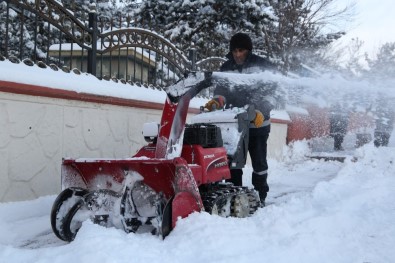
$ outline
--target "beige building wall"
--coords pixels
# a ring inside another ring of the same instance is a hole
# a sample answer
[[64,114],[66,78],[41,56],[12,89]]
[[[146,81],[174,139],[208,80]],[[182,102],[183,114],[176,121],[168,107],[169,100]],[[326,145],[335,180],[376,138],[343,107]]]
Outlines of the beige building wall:
[[99,157],[118,158],[131,157],[145,142],[141,133],[143,122],[160,121],[161,111],[73,101],[7,93],[0,92],[0,99],[0,168],[0,202],[27,200],[36,198],[40,196],[55,194],[60,191],[60,172],[62,157],[71,157],[76,158],[80,157],[95,158]]

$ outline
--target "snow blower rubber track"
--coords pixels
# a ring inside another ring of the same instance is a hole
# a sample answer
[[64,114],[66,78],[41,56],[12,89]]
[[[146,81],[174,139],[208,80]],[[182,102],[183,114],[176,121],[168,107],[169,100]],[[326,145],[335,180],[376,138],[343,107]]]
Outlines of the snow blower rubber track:
[[247,188],[248,187],[235,186],[230,183],[220,183],[220,184],[212,186],[207,192],[201,191],[201,195],[206,212],[224,217],[230,217],[228,216],[243,218],[251,215],[259,208],[260,202],[259,197],[255,191]]

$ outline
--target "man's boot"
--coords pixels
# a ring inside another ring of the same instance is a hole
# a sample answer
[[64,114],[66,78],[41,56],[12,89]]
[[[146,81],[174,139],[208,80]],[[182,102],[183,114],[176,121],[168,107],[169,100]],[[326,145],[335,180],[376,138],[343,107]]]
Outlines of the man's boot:
[[252,176],[252,183],[254,187],[255,190],[258,191],[261,203],[261,207],[264,207],[265,205],[265,200],[267,196],[267,192],[269,191],[269,187],[267,183],[267,174],[261,175],[259,175],[255,173],[253,173]]

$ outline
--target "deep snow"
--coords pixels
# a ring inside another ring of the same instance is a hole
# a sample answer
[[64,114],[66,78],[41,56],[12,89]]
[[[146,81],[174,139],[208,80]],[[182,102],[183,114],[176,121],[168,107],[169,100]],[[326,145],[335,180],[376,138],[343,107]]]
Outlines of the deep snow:
[[[179,220],[176,227],[166,239],[162,240],[149,234],[127,234],[118,229],[101,227],[86,220],[73,243],[66,243],[57,239],[51,230],[49,216],[54,196],[49,196],[30,201],[0,204],[0,262],[155,262],[365,262],[393,262],[395,255],[395,204],[393,194],[395,190],[395,144],[392,138],[391,147],[375,148],[371,143],[348,154],[344,163],[306,158],[310,153],[308,141],[297,142],[285,150],[283,162],[269,161],[270,167],[269,183],[271,188],[268,198],[268,206],[259,210],[251,217],[243,219],[221,217],[210,215],[205,212],[195,213],[184,219]],[[251,186],[250,177],[245,175],[245,184]],[[246,175],[252,171],[250,167],[244,168]]]
[[[395,262],[395,204],[393,194],[395,190],[395,135],[393,131],[389,147],[376,148],[370,143],[356,150],[349,149],[343,154],[347,157],[344,163],[312,159],[305,156],[311,155],[311,142],[298,142],[285,149],[283,161],[269,160],[269,184],[271,189],[267,200],[268,206],[259,210],[252,217],[241,219],[212,216],[204,212],[195,213],[184,219],[179,220],[175,229],[165,240],[146,234],[126,234],[121,230],[101,227],[88,221],[84,223],[73,243],[66,243],[57,239],[51,230],[49,215],[55,196],[48,196],[30,201],[0,204],[0,262],[41,262],[90,262],[294,262]],[[334,101],[347,97],[348,107],[357,110],[366,105],[364,98],[377,99],[379,93],[395,99],[394,81],[382,82],[380,87],[367,82],[351,82],[335,76],[323,76],[319,78],[285,78],[279,75],[261,74],[262,78],[277,81],[283,86],[285,99],[298,95],[298,102],[308,102],[327,107]],[[80,92],[134,99],[149,99],[156,102],[164,102],[164,92],[108,82],[100,82],[90,76],[81,76],[32,67],[22,75],[15,74],[23,66],[1,61],[0,79],[73,90]],[[251,186],[250,176],[244,176],[245,185]],[[203,105],[202,99],[195,99],[192,105]],[[251,174],[251,168],[246,166],[244,174]],[[244,81],[240,75],[239,81]],[[45,74],[48,78],[41,78]]]

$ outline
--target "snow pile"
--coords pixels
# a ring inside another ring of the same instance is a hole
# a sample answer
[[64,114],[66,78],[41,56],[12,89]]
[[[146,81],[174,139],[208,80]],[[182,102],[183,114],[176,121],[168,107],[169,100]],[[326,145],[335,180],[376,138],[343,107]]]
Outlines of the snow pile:
[[[344,163],[309,159],[305,157],[309,152],[308,142],[297,142],[287,151],[291,154],[281,163],[270,160],[269,194],[267,207],[259,210],[252,217],[243,219],[231,218],[223,218],[205,213],[195,213],[184,219],[179,220],[177,226],[164,241],[149,234],[126,234],[121,230],[113,228],[104,228],[86,220],[73,243],[64,243],[56,238],[50,229],[49,214],[55,196],[50,196],[31,201],[24,202],[0,204],[0,262],[175,262],[372,262],[391,262],[395,257],[394,247],[395,243],[395,204],[392,199],[395,186],[395,152],[392,141],[392,147],[375,148],[371,143],[355,151],[354,156],[347,157]],[[245,176],[244,181],[246,185],[251,185],[249,176]],[[245,174],[251,173],[251,167],[244,168]]]

